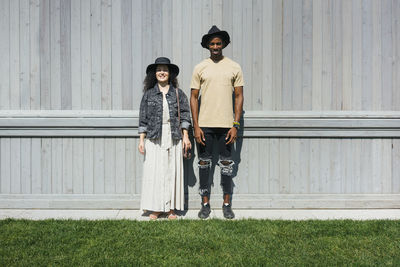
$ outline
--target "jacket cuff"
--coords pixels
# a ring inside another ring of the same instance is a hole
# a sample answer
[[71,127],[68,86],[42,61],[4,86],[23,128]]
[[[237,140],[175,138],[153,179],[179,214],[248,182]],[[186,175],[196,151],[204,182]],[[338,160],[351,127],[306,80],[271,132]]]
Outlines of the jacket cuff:
[[146,133],[147,131],[147,127],[145,126],[140,126],[138,129],[138,133],[141,134],[142,133]]
[[190,123],[185,121],[184,120],[181,124],[181,128],[184,129],[188,130],[190,126]]

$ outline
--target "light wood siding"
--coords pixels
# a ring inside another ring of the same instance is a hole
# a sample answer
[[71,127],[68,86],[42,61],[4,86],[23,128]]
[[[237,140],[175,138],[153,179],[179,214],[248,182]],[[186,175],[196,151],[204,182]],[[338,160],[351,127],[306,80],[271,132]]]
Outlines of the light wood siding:
[[[223,53],[240,64],[244,74],[244,130],[235,148],[235,206],[245,208],[319,208],[399,207],[400,179],[400,0],[92,0],[0,0],[0,200],[0,207],[85,208],[139,208],[143,157],[138,152],[137,120],[146,66],[160,56],[167,56],[180,67],[179,85],[189,97],[191,76],[194,66],[210,54],[200,46],[201,38],[213,24],[229,32],[232,41]],[[185,163],[185,178],[190,207],[199,206],[197,158]],[[213,168],[214,175],[213,199],[218,207],[221,193],[219,166]]]
[[295,1],[260,0],[246,1],[235,0],[217,1],[171,1],[167,0],[139,1],[120,0],[114,1],[87,0],[21,1],[1,0],[1,57],[1,109],[106,109],[137,109],[141,95],[145,67],[159,56],[166,56],[181,67],[180,82],[184,91],[188,94],[192,69],[202,58],[207,57],[207,51],[200,46],[201,37],[214,23],[231,33],[232,43],[225,49],[225,54],[241,64],[245,78],[245,110],[400,110],[399,79],[399,1],[356,0],[352,1],[313,0]]

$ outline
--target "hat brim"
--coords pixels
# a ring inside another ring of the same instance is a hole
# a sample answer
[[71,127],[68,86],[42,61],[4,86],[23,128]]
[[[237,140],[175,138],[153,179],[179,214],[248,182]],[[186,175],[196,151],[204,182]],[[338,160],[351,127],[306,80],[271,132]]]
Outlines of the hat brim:
[[159,63],[159,64],[154,63],[149,65],[148,66],[146,69],[146,74],[147,74],[151,71],[155,72],[156,66],[159,65],[167,65],[170,73],[175,73],[176,75],[176,77],[179,73],[179,67],[177,65],[173,64]]
[[205,34],[202,38],[202,40],[201,44],[203,48],[208,49],[208,44],[211,39],[216,36],[218,36],[222,38],[224,44],[223,47],[224,49],[230,42],[230,38],[229,34],[225,31],[220,31],[218,32],[213,33],[209,34]]

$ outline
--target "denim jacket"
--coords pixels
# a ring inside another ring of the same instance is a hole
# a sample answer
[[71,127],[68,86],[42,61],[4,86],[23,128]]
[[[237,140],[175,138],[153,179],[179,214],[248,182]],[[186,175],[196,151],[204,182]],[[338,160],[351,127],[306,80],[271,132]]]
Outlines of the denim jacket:
[[[154,87],[145,91],[140,104],[139,123],[138,133],[146,133],[146,138],[151,139],[155,139],[161,137],[162,133],[162,124],[163,104],[162,106],[163,97],[162,93],[159,89],[157,83]],[[177,103],[176,90],[171,84],[166,96],[167,103],[168,101],[172,139],[182,139],[182,134],[179,128],[185,129],[189,129],[191,123],[189,106],[187,97],[181,89],[178,89],[179,95],[180,117],[180,123],[178,120],[178,105]]]

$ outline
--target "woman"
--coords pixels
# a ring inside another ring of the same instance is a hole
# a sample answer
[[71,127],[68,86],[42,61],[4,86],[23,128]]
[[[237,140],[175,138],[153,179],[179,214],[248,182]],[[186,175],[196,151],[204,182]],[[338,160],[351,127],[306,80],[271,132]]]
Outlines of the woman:
[[[161,57],[156,59],[154,64],[150,64],[146,70],[146,77],[144,81],[144,94],[141,101],[139,119],[139,129],[140,139],[138,148],[140,153],[145,155],[143,170],[141,202],[141,209],[146,210],[151,212],[149,218],[155,220],[163,213],[167,213],[169,219],[176,219],[175,210],[184,210],[183,165],[183,149],[186,151],[191,149],[191,143],[188,136],[188,130],[190,126],[190,114],[188,101],[186,96],[178,87],[177,76],[179,72],[178,66],[171,64],[169,58]],[[178,112],[178,106],[180,110],[180,115]]]

